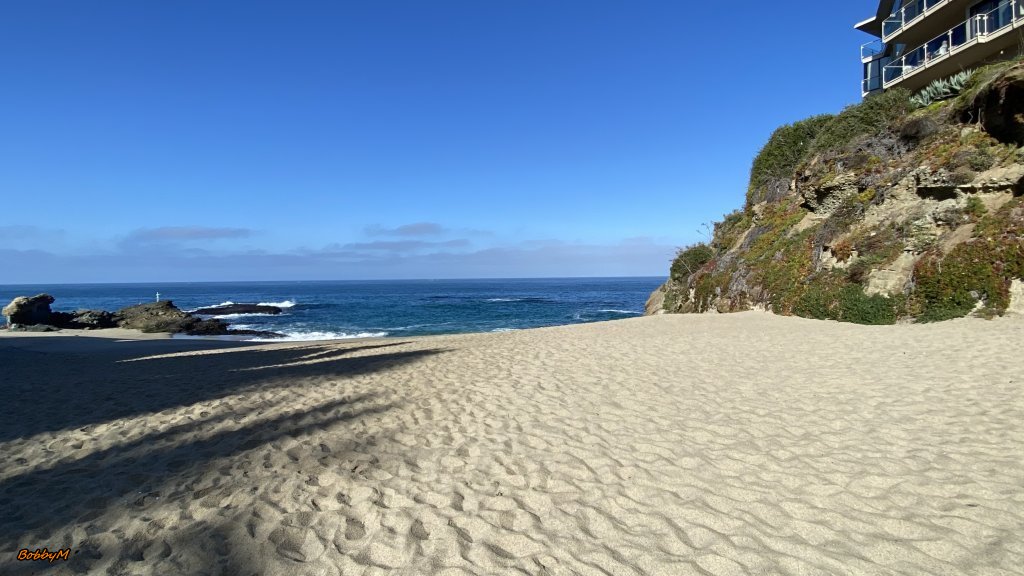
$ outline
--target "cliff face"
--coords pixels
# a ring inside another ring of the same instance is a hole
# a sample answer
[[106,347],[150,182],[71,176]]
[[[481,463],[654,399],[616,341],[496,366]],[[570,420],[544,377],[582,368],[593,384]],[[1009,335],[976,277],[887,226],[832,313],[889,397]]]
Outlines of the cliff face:
[[716,223],[711,241],[682,249],[672,265],[670,277],[649,299],[647,313],[726,312],[765,307],[777,313],[876,324],[908,319],[934,321],[974,314],[992,317],[1024,300],[1024,283],[1024,63],[1005,63],[977,71],[959,97],[912,111],[908,92],[889,91],[833,116],[819,116],[778,129],[754,161],[745,206]]

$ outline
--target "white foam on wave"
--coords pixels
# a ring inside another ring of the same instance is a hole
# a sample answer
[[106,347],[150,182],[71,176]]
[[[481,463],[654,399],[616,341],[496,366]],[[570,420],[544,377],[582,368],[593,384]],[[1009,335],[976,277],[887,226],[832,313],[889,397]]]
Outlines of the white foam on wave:
[[272,306],[280,308],[290,308],[296,305],[296,300],[285,300],[280,302],[261,302],[257,305],[264,306]]
[[271,338],[259,337],[251,339],[248,341],[268,342],[318,341],[331,340],[364,338],[375,338],[388,336],[388,332],[359,332],[355,333],[343,332],[317,331],[296,331],[292,332],[283,332],[284,338]]
[[510,332],[518,330],[519,329],[513,328],[497,328],[490,331],[493,333],[499,333]]
[[485,300],[487,302],[514,302],[521,301],[521,298],[490,298]]
[[641,312],[629,310],[613,309],[602,309],[598,312],[607,313],[627,314],[634,315],[638,315],[642,314]]
[[281,316],[280,314],[260,313],[238,313],[234,314],[214,315],[210,318],[226,320],[243,318],[256,317],[270,317]]
[[232,301],[228,300],[216,305],[210,306],[200,306],[195,308],[184,311],[188,313],[192,313],[197,310],[205,308],[214,308],[233,305],[236,304]]
[[454,322],[443,322],[439,323],[429,323],[409,325],[408,326],[390,327],[385,328],[382,330],[395,331],[400,331],[413,330],[419,328],[424,328],[434,326],[442,326],[454,324]]

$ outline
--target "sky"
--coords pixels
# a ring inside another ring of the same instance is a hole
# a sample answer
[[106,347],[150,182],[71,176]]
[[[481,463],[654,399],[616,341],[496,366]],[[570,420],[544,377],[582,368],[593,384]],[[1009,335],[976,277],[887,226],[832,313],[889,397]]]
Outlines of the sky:
[[688,2],[677,0],[489,0],[381,1],[34,0],[0,5],[0,284],[24,283],[614,276],[665,276],[676,248],[706,239],[702,226],[743,205],[750,162],[775,128],[814,114],[835,112],[860,100],[858,47],[871,38],[852,28],[877,7],[870,2]]

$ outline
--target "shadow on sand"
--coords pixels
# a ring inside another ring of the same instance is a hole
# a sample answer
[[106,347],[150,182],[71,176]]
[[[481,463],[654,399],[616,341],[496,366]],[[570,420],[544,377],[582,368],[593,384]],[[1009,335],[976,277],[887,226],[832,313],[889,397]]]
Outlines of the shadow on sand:
[[[347,377],[372,372],[418,358],[431,352],[406,352],[345,357],[357,352],[401,346],[405,341],[340,348],[329,343],[284,348],[266,349],[238,343],[166,340],[120,343],[105,341],[87,342],[84,351],[81,343],[91,338],[53,337],[40,344],[40,338],[0,338],[0,365],[4,374],[0,382],[0,415],[0,442],[33,436],[43,432],[77,428],[145,413],[153,413],[219,398],[277,381],[286,386],[288,380],[310,376],[327,377]],[[126,389],[114,388],[105,384],[103,380],[132,382]],[[185,361],[172,355],[184,352],[201,352]],[[75,352],[48,353],[74,345]],[[147,369],[142,372],[133,360],[145,363]]]
[[[312,406],[289,408],[274,397],[237,409],[146,432],[130,441],[34,468],[24,461],[25,471],[7,474],[0,487],[0,574],[54,573],[46,563],[13,561],[19,548],[78,546],[78,552],[63,568],[78,573],[90,573],[101,552],[86,539],[78,542],[65,531],[61,542],[51,539],[70,525],[82,526],[111,513],[145,517],[147,507],[202,498],[197,481],[217,465],[217,460],[285,439],[332,427],[333,458],[343,458],[345,453],[371,453],[378,438],[362,438],[349,426],[359,419],[378,416],[397,406],[373,394],[349,394]],[[42,354],[0,347],[0,360],[7,374],[30,376],[16,381],[5,378],[0,388],[9,401],[0,408],[0,442],[44,432],[89,427],[128,416],[158,412],[242,392],[282,388],[303,377],[341,378],[381,371],[444,352],[438,349],[396,352],[381,351],[353,357],[349,355],[403,344],[388,343],[342,348],[328,344],[272,349],[231,348],[187,359],[161,356],[182,351],[180,345],[97,353],[88,355]],[[133,384],[129,399],[102,380],[129,381],[141,364],[158,376]],[[181,531],[195,534],[181,542],[207,542],[217,534],[216,526],[183,521]],[[141,543],[126,542],[117,553],[116,566],[143,560]],[[45,409],[47,398],[61,397],[72,404],[52,412]],[[259,566],[242,566],[236,557],[229,572],[260,574]],[[217,469],[226,483],[219,490],[238,480],[227,470]],[[217,567],[203,566],[203,571],[228,569],[221,558]],[[300,450],[316,451],[306,443]],[[72,492],[76,498],[57,497]]]

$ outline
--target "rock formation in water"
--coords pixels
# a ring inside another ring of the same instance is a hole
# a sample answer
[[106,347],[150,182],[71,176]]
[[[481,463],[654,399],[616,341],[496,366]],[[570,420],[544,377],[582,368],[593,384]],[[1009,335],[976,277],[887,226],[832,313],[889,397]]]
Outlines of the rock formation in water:
[[51,311],[50,306],[56,299],[46,293],[31,297],[17,297],[7,306],[2,309],[10,330],[39,332],[63,329],[98,329],[119,327],[151,333],[166,333],[196,335],[251,335],[267,337],[280,337],[280,334],[264,331],[231,329],[227,323],[217,319],[204,319],[179,309],[170,301],[153,302],[126,307],[116,312],[89,310],[82,310],[72,313]]
[[282,309],[275,306],[259,304],[226,304],[216,306],[197,309],[191,313],[202,315],[221,315],[244,314],[267,314],[276,315],[281,313]]
[[54,301],[53,297],[47,294],[41,294],[31,297],[22,296],[14,298],[9,304],[2,309],[2,313],[7,319],[7,324],[31,325],[46,324],[50,322],[51,311],[50,306]]

